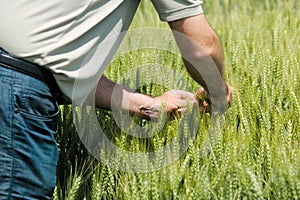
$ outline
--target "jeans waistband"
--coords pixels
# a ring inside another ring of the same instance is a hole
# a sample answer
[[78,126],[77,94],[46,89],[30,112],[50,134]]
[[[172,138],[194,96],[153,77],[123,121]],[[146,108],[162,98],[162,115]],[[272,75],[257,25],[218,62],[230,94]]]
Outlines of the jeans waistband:
[[48,70],[36,64],[17,57],[7,52],[3,49],[0,46],[0,65],[7,68],[20,72],[38,79],[46,83],[54,93],[57,96],[59,96],[60,92],[59,88],[54,78],[52,73]]

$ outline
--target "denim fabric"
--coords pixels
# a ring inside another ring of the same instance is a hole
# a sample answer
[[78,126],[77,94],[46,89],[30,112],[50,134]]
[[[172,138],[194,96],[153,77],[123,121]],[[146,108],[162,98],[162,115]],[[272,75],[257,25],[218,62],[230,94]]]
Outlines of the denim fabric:
[[0,153],[0,200],[7,199],[24,199],[28,200],[35,199],[50,199],[56,183],[56,169],[58,157],[58,150],[55,138],[59,111],[57,103],[55,99],[51,94],[47,84],[39,80],[24,74],[5,68],[0,65]]

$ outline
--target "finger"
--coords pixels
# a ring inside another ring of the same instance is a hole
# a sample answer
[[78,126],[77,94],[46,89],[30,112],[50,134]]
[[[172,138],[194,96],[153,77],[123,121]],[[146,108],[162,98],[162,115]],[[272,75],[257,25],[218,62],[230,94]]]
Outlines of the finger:
[[179,99],[183,99],[196,100],[195,97],[196,96],[192,93],[187,91],[181,90],[171,90],[172,93]]
[[207,113],[211,111],[211,109],[210,105],[206,103],[207,104],[201,103],[199,106],[199,111],[203,113]]
[[199,109],[200,112],[203,113],[207,113],[211,111],[210,106],[205,106],[207,107],[200,106]]
[[177,106],[180,108],[185,108],[194,104],[195,104],[199,103],[195,100],[178,100],[177,102]]
[[205,89],[203,87],[199,88],[196,92],[196,95],[203,95],[205,93]]
[[[199,111],[203,113],[211,112],[209,111],[211,110],[209,104],[207,102],[203,101],[202,101],[200,102],[199,103]],[[191,103],[189,103],[189,102],[185,100],[182,100],[178,103],[180,104],[178,109],[176,110],[181,113],[186,111],[189,105],[190,107]],[[199,102],[194,102],[197,103]]]
[[196,96],[199,98],[207,98],[209,96],[206,90],[202,87],[200,88],[196,91]]
[[227,97],[228,107],[230,107],[231,106],[232,96],[233,91],[233,87],[232,87],[228,84],[227,83],[228,92]]

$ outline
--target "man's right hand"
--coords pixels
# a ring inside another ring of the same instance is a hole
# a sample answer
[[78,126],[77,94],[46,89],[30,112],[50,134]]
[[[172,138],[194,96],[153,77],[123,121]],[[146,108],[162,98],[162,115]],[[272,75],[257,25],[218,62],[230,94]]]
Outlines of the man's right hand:
[[[211,112],[211,102],[212,102],[208,92],[202,87],[196,91],[195,96],[196,96],[199,103],[200,111],[205,113],[207,112]],[[229,108],[231,105],[233,89],[227,82],[225,82],[226,100],[226,104],[227,104],[226,108]]]

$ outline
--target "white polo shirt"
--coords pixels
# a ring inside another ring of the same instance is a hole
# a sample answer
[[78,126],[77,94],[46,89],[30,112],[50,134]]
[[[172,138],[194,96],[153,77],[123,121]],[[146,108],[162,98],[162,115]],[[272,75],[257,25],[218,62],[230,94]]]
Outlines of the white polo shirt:
[[[123,37],[119,34],[127,30],[132,20],[140,1],[138,0],[51,0],[47,1],[37,0],[0,0],[0,46],[10,53],[30,61],[38,64],[51,70],[62,92],[68,97],[80,103],[94,87],[99,77],[99,73],[103,73],[104,69],[108,66]],[[152,0],[152,1],[162,21],[171,21],[202,13],[202,0]],[[77,84],[76,88],[79,92],[73,93],[75,79]]]

